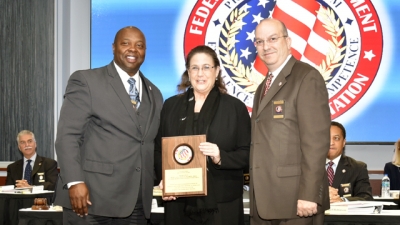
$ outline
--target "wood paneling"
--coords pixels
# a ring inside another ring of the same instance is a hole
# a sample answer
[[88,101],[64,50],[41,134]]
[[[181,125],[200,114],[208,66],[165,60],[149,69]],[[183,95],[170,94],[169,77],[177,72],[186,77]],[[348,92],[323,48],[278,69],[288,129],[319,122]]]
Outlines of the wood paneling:
[[0,55],[0,146],[0,161],[14,161],[21,158],[16,141],[16,136],[19,131],[26,129],[34,132],[38,146],[37,151],[39,155],[54,158],[54,59],[54,0],[0,0]]

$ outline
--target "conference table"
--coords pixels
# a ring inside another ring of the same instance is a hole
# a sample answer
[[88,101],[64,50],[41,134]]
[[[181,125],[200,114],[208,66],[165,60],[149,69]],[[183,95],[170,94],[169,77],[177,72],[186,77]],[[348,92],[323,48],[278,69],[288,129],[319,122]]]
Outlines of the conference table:
[[[400,225],[400,216],[399,199],[388,198],[382,199],[384,198],[375,197],[374,201],[380,201],[393,202],[399,205],[392,206],[388,206],[384,205],[382,212],[379,214],[358,214],[336,214],[334,215],[326,214],[325,217],[324,225]],[[150,225],[163,225],[163,214],[164,210],[163,207],[152,208],[151,220]],[[250,220],[249,213],[250,212],[249,205],[249,192],[245,190],[243,196],[244,202],[245,224],[248,225],[250,224]]]
[[51,202],[53,195],[54,191],[44,191],[39,193],[18,193],[4,192],[0,192],[0,225],[18,225],[18,219],[19,209],[32,207],[35,198],[46,198],[47,202]]
[[[400,225],[400,210],[383,210],[381,214],[357,215],[325,215],[325,220],[324,225]],[[26,209],[22,209],[19,213],[19,225],[62,225],[62,211],[33,211]],[[163,207],[152,209],[151,219],[148,224],[151,225],[164,225],[163,216]],[[245,224],[249,225],[250,221],[247,208],[247,214],[245,214]]]
[[[324,225],[400,225],[400,210],[382,210],[381,214],[367,214],[359,215],[355,214],[351,215],[347,214],[325,215]],[[163,218],[163,208],[161,207],[157,209],[152,209],[151,220],[150,225],[164,225]],[[248,209],[245,208],[245,225],[250,225],[250,219],[248,213]]]
[[[351,214],[336,214],[334,215],[326,214],[324,225],[400,225],[400,209],[392,210],[384,210],[379,214]],[[19,212],[19,225],[62,225],[62,211],[33,211],[29,209],[21,209]],[[151,225],[164,225],[164,209],[162,206],[162,201],[159,196],[157,199],[153,200],[153,204],[151,218],[148,224]],[[250,225],[249,209],[248,192],[244,191],[244,202],[245,224]],[[393,201],[397,203],[399,199],[389,199],[386,201]],[[375,199],[381,201],[383,199]],[[156,201],[158,204],[154,205]]]
[[63,218],[62,209],[60,206],[61,210],[49,208],[49,210],[36,210],[34,211],[29,208],[19,210],[19,225],[62,225],[63,223]]
[[344,215],[325,215],[324,225],[400,225],[400,210],[381,210],[383,211],[379,214],[367,214],[359,215],[355,214],[351,215],[348,214]]

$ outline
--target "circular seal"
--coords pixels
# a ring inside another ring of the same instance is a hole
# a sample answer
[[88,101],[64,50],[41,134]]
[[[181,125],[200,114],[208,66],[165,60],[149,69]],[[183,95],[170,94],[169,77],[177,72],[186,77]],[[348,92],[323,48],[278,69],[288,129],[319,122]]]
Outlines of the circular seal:
[[259,84],[263,81],[268,70],[264,64],[258,57],[254,43],[256,26],[265,18],[275,18],[284,22],[292,40],[292,47],[291,52],[294,57],[311,65],[319,71],[325,82],[329,97],[329,103],[332,119],[339,117],[355,105],[369,89],[377,73],[382,59],[383,39],[381,24],[377,13],[371,1],[339,1],[317,0],[291,1],[266,1],[245,0],[241,1],[198,1],[194,6],[186,24],[184,40],[184,51],[185,57],[191,49],[199,45],[207,45],[214,49],[219,57],[221,64],[222,77],[230,94],[243,101],[251,113],[253,105],[253,98]]
[[192,160],[194,153],[193,149],[190,146],[186,145],[180,145],[174,149],[174,158],[177,163],[182,165],[186,165],[187,164]]
[[282,106],[278,105],[280,106],[276,106],[275,110],[277,113],[281,113],[282,111]]

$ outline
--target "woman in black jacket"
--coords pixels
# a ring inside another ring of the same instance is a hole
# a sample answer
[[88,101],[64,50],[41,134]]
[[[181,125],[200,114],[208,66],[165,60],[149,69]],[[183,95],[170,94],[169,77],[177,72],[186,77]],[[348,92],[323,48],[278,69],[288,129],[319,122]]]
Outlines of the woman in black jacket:
[[178,89],[181,93],[166,100],[161,113],[160,129],[156,140],[155,159],[157,174],[161,178],[161,139],[164,137],[206,134],[206,142],[200,143],[200,150],[207,158],[207,196],[201,197],[183,197],[179,198],[169,197],[164,197],[164,218],[167,225],[205,224],[240,225],[244,224],[243,201],[243,170],[248,170],[251,128],[249,113],[244,103],[226,93],[226,89],[221,77],[220,64],[215,51],[206,46],[197,46],[189,52],[186,62],[186,70],[183,74]]

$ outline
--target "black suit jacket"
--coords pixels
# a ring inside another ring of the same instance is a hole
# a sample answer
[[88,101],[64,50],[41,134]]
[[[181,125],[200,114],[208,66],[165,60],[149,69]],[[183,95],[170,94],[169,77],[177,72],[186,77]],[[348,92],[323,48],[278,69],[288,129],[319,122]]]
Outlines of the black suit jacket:
[[[221,97],[218,109],[208,130],[207,135],[207,142],[216,143],[220,150],[221,160],[221,165],[219,166],[209,162],[208,169],[213,178],[212,186],[217,202],[229,202],[242,196],[243,192],[243,170],[248,171],[250,142],[250,118],[246,106],[239,100],[227,94],[221,94]],[[177,129],[174,128],[179,125],[179,118],[181,106],[179,98],[183,96],[175,96],[166,100],[163,107],[161,115],[161,121],[159,133],[156,139],[155,158],[157,177],[160,181],[162,176],[161,171],[161,137],[178,136]]]
[[[32,171],[32,185],[44,185],[44,190],[54,190],[56,185],[58,173],[57,168],[57,163],[55,160],[37,155]],[[6,185],[15,185],[17,180],[23,179],[23,166],[24,164],[23,159],[21,159],[7,166],[7,172]]]
[[372,193],[372,189],[369,180],[367,166],[364,162],[358,161],[348,156],[342,155],[342,156],[336,169],[334,178],[332,186],[333,187],[339,190],[339,195],[342,196],[344,195],[343,188],[340,188],[341,184],[345,184],[350,183],[351,185],[351,197],[346,197],[349,201],[364,200],[373,200]]

